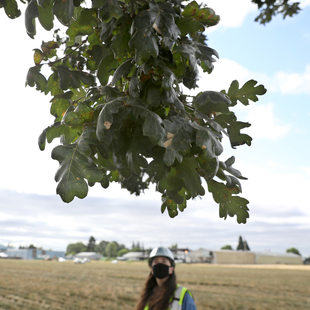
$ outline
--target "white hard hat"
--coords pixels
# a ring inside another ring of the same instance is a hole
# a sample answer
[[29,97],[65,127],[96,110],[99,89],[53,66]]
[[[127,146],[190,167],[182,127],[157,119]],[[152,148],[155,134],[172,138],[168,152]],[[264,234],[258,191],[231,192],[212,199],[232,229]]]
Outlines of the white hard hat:
[[173,266],[175,265],[174,259],[174,255],[173,254],[168,248],[164,247],[155,247],[151,252],[149,256],[149,265],[151,265],[152,261],[155,257],[164,257],[168,258]]

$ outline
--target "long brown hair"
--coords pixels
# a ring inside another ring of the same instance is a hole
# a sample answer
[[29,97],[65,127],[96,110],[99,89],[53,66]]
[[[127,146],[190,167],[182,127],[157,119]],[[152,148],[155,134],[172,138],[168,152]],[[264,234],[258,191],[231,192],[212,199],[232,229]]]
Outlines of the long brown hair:
[[158,286],[155,278],[151,272],[147,279],[139,301],[136,307],[136,310],[144,310],[144,308],[147,304],[149,306],[149,310],[164,310],[168,309],[170,301],[173,296],[177,286],[176,283],[176,276],[174,272],[172,273],[162,286]]

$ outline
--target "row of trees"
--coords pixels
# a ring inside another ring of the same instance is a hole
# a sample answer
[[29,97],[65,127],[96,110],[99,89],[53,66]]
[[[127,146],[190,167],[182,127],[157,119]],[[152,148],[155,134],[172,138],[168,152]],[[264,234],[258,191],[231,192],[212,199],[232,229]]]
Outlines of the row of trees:
[[[247,241],[242,238],[242,236],[239,236],[239,239],[238,244],[236,248],[237,251],[250,251],[250,247],[248,245]],[[291,253],[296,254],[300,256],[301,256],[301,254],[297,248],[293,247],[286,249],[286,253]],[[232,246],[230,245],[226,245],[220,248],[223,250],[234,250]]]
[[115,241],[107,241],[103,240],[96,244],[96,239],[91,235],[87,244],[80,242],[72,243],[67,246],[66,253],[68,255],[74,255],[81,252],[94,252],[102,254],[105,257],[110,257],[108,258],[114,257],[121,256],[125,254],[130,251],[144,251],[144,246],[138,242],[133,242],[130,248],[127,248],[124,244],[120,244]]
[[[239,236],[239,239],[238,244],[236,248],[237,251],[250,251],[250,247],[248,245],[247,241],[242,238],[242,236]],[[232,246],[230,245],[226,245],[220,248],[223,250],[234,250]]]

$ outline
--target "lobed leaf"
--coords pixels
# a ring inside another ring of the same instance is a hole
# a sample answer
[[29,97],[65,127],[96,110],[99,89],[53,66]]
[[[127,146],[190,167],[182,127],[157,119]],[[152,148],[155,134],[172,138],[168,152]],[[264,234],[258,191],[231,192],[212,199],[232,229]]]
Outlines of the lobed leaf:
[[162,119],[155,113],[151,112],[147,112],[144,119],[143,126],[142,131],[143,129],[143,135],[144,135],[153,139],[156,144],[162,143],[166,135],[165,129],[163,127],[162,123]]
[[36,89],[46,94],[48,92],[47,87],[47,81],[45,77],[40,72],[41,67],[38,65],[34,66],[29,69],[27,74],[25,86],[30,85],[28,86],[32,87],[36,86]]
[[[83,8],[79,13],[78,17],[73,21],[70,24],[66,32],[69,37],[71,42],[75,42],[75,38],[80,35],[89,35],[94,32],[94,28],[97,24],[97,14],[95,10],[91,9]],[[66,22],[69,18],[69,14],[67,18],[66,16],[64,22]],[[74,13],[70,11],[68,14]],[[65,0],[68,1],[72,1],[70,0]],[[55,15],[58,17],[56,14]]]
[[223,184],[213,180],[207,181],[208,187],[209,192],[211,192],[215,201],[219,204],[219,213],[220,217],[226,219],[228,214],[231,218],[236,215],[238,223],[246,223],[246,221],[249,216],[247,204],[250,202],[248,200],[239,196],[233,196],[231,192],[228,187]]
[[235,121],[230,125],[227,128],[228,133],[231,145],[234,149],[237,146],[241,145],[246,144],[250,147],[252,139],[249,135],[240,133],[241,129],[246,128],[250,126],[250,123],[244,122]]
[[219,92],[211,91],[205,91],[200,93],[195,97],[193,99],[193,105],[197,111],[209,117],[219,112],[222,113],[228,113],[229,111],[230,100],[227,96]]
[[257,95],[262,95],[266,93],[266,90],[263,85],[254,86],[258,83],[256,82],[258,81],[252,80],[247,81],[239,90],[239,85],[238,81],[234,80],[231,84],[227,94],[229,97],[231,101],[231,105],[233,106],[237,104],[237,101],[240,101],[242,104],[247,105],[249,104],[249,100],[256,102],[258,99]]
[[85,180],[86,179],[91,183],[100,182],[102,178],[102,174],[90,158],[84,155],[79,152],[77,144],[73,144],[71,145],[60,145],[54,148],[52,152],[52,158],[59,161],[60,166],[55,176],[56,182],[59,182],[56,191],[60,196],[64,202],[70,202],[75,198],[73,197],[83,198],[87,196],[88,186]]
[[113,121],[113,114],[117,113],[124,104],[125,100],[125,98],[117,98],[105,104],[103,108],[102,108],[98,117],[97,124],[97,128],[96,133],[99,140],[102,140],[103,135],[104,137],[104,131],[109,130],[112,125]]

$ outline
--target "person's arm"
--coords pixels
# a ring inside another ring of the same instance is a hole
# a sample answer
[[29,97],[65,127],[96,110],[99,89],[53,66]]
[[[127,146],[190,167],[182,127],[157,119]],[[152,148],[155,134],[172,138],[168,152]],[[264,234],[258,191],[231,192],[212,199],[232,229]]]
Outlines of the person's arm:
[[194,301],[190,294],[187,292],[186,292],[184,297],[182,306],[182,310],[196,310],[196,306]]

